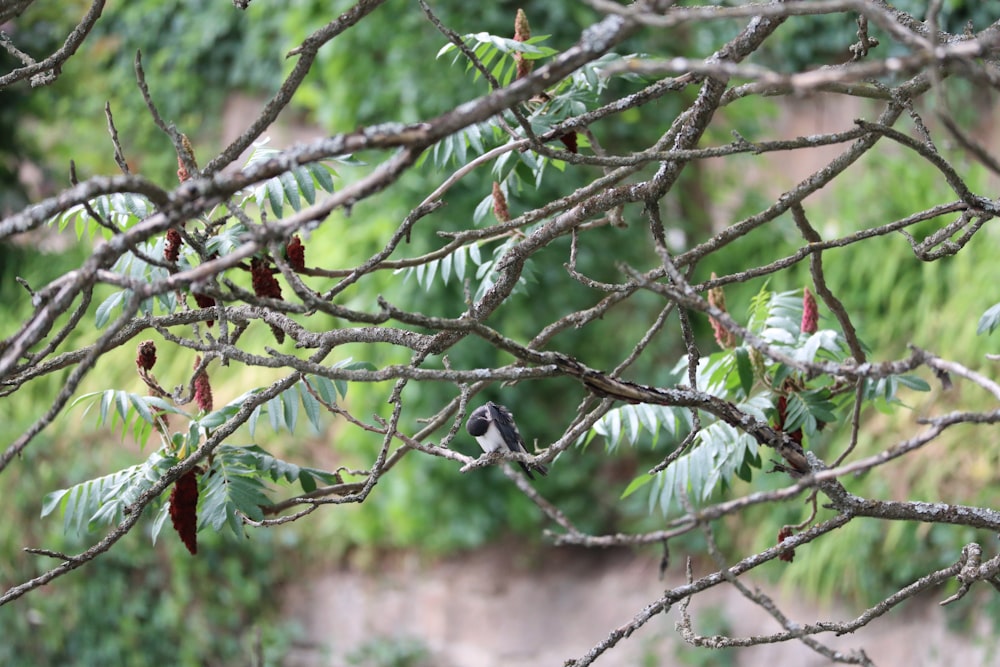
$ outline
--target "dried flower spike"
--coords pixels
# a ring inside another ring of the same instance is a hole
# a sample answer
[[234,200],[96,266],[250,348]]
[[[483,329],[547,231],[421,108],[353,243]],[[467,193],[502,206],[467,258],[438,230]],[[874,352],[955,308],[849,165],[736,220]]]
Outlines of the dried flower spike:
[[[779,544],[795,534],[789,526],[785,526],[780,529],[777,538],[777,543]],[[779,555],[779,559],[786,562],[793,562],[794,556],[795,554],[793,549],[784,552]]]
[[139,343],[136,361],[137,367],[145,371],[151,371],[157,360],[155,343],[151,340],[147,340]]
[[166,233],[166,239],[164,247],[164,258],[170,262],[177,262],[179,258],[179,253],[182,242],[181,234],[175,229],[169,229]]
[[494,215],[499,222],[507,222],[511,219],[506,198],[503,193],[500,184],[494,180],[492,188],[493,206]]
[[[525,13],[522,9],[518,9],[515,18],[515,24],[514,40],[520,42],[525,42],[529,40],[531,36],[530,26]],[[533,61],[526,59],[521,52],[515,52],[514,56],[517,67],[516,75],[516,79],[520,79],[528,75],[532,71],[533,65]]]
[[[251,260],[251,274],[253,287],[254,291],[257,296],[278,299],[282,299],[281,289],[280,285],[272,272],[268,261],[256,257]],[[275,338],[279,344],[283,342],[285,337],[284,331],[275,325],[271,324],[270,327]]]
[[[186,135],[180,134],[181,139],[182,149],[186,154],[192,164],[197,167],[193,147],[190,141]],[[177,158],[178,167],[177,174],[179,182],[183,183],[184,181],[188,180],[191,176],[186,167],[183,158],[179,152]]]
[[562,134],[558,138],[565,146],[568,151],[575,154],[579,154],[577,134],[575,131],[570,131]]
[[[212,391],[206,370],[203,367],[196,375],[194,379],[194,399],[199,408],[205,412],[211,412],[213,408],[213,400]],[[200,365],[201,359],[199,356],[194,363],[195,370]]]
[[269,262],[261,258],[255,257],[251,260],[251,275],[254,292],[257,296],[278,299],[282,299],[281,287],[271,270]]
[[802,333],[811,334],[816,333],[818,326],[818,306],[815,298],[807,286],[805,286],[803,296],[803,312],[800,329]]
[[[714,317],[710,315],[709,319],[713,330],[716,342],[724,349],[731,349],[735,347],[736,343],[735,335],[723,326],[721,322]],[[722,287],[714,287],[709,289],[708,294],[708,303],[723,312],[727,312],[724,293]],[[718,277],[713,271],[710,278],[714,280]]]
[[[209,308],[214,307],[216,303],[213,297],[198,292],[192,293],[196,303],[201,308]],[[207,320],[207,324],[210,328],[214,324],[214,320]]]
[[180,477],[175,483],[169,499],[169,512],[173,526],[188,550],[194,556],[197,552],[197,518],[198,484],[197,471],[192,469]]
[[300,273],[305,271],[305,267],[304,246],[300,238],[296,235],[289,240],[285,247],[286,259],[293,270]]

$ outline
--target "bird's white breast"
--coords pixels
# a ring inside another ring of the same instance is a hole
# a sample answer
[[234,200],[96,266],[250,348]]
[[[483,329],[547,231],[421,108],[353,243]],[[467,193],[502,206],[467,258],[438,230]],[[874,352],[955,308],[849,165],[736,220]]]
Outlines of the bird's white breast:
[[491,452],[503,449],[508,449],[500,434],[499,429],[493,424],[491,424],[484,435],[475,437],[484,452]]

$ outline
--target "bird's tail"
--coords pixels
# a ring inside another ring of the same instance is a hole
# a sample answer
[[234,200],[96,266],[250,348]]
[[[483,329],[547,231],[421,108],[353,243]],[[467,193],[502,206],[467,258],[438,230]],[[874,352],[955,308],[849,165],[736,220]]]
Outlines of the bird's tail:
[[547,476],[548,472],[547,467],[541,464],[528,464],[519,461],[518,463],[529,479],[535,479],[532,470],[533,470],[543,476]]

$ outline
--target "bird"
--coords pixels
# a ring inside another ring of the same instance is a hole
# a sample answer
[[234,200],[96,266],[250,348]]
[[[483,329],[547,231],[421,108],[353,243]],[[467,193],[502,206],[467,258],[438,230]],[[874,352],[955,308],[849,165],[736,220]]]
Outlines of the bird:
[[[512,414],[508,408],[491,401],[475,409],[471,414],[467,422],[466,427],[469,434],[475,437],[484,452],[491,453],[499,450],[528,453],[524,441],[513,419]],[[529,464],[519,461],[518,465],[523,469],[529,479],[534,479],[532,469],[542,475],[547,475],[548,471],[544,465],[536,463]]]

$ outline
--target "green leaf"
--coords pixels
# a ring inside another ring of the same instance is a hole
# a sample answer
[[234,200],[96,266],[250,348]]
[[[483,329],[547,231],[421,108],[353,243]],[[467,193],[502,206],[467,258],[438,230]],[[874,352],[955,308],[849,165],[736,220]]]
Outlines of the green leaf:
[[[680,433],[690,428],[689,413],[686,409],[648,404],[628,404],[611,410],[595,423],[587,434],[582,434],[576,444],[584,446],[596,435],[604,436],[608,450],[613,450],[623,438],[632,446],[637,446],[643,433],[651,434],[653,444],[658,441],[660,433],[664,432],[668,434],[671,443],[676,441]],[[685,426],[678,429],[678,424]]]
[[332,193],[335,189],[332,176],[335,172],[330,168],[323,164],[319,163],[312,163],[307,168],[315,181],[325,192]]
[[737,347],[735,351],[736,365],[740,382],[740,386],[745,396],[749,396],[753,386],[754,380],[754,375],[749,353],[747,349],[743,347]]
[[294,432],[297,422],[299,403],[298,399],[293,388],[288,389],[279,395],[283,406],[283,420],[290,432]]
[[159,534],[169,514],[169,503],[163,502],[151,526],[151,540],[153,545],[155,545]]
[[492,171],[497,181],[504,182],[510,174],[511,170],[516,164],[516,162],[512,165],[508,165],[508,164],[514,156],[514,151],[508,151],[499,156],[494,162]]
[[828,389],[824,388],[820,389],[791,393],[786,397],[787,407],[784,430],[790,432],[802,428],[810,435],[817,431],[819,422],[829,423],[837,421],[834,404],[830,401]]
[[640,430],[640,421],[638,415],[638,410],[633,406],[628,406],[633,409],[623,411],[624,421],[626,428],[626,432],[629,442],[637,442]]
[[119,418],[121,421],[121,433],[123,438],[131,425],[134,438],[142,447],[152,432],[152,426],[156,421],[153,409],[187,416],[184,412],[163,399],[151,396],[135,394],[123,391],[105,390],[106,391],[86,394],[73,401],[71,407],[85,401],[90,402],[83,415],[88,414],[93,405],[99,404],[98,425],[106,425],[113,430],[117,428]]
[[653,481],[654,476],[647,473],[644,473],[631,481],[619,498],[624,499],[628,497],[644,486]]
[[[347,358],[333,365],[333,368],[341,368],[347,370],[368,370],[372,371],[376,370],[375,365],[370,362],[364,361],[354,361],[350,358]],[[335,380],[334,383],[338,392],[342,398],[346,398],[348,387],[348,383],[343,380]]]
[[95,212],[102,218],[107,219],[110,215],[110,198],[105,195],[97,198],[91,201],[91,205]]
[[277,177],[281,184],[284,197],[295,212],[301,209],[301,202],[298,185],[294,176],[291,172],[285,172]]
[[836,421],[837,417],[835,413],[836,407],[830,399],[829,391],[825,388],[814,389],[801,394],[810,415],[816,421],[828,423]]
[[312,493],[317,487],[315,479],[306,469],[300,469],[298,478],[304,493]]
[[772,386],[780,387],[787,378],[791,377],[794,373],[795,369],[784,364],[779,364],[774,372],[771,382]]
[[98,424],[103,424],[108,422],[108,412],[114,401],[115,394],[115,390],[107,390],[101,394],[101,401],[99,421]]
[[739,468],[735,471],[736,476],[742,480],[748,483],[752,481],[752,469],[749,463],[748,459],[745,458],[744,461]]
[[272,481],[277,482],[283,480],[290,483],[301,482],[304,476],[312,478],[313,489],[316,482],[331,483],[337,482],[336,474],[313,468],[301,467],[292,463],[278,459],[257,445],[239,446],[225,445],[221,448],[224,455],[254,471],[268,475]]
[[526,42],[520,43],[526,47],[533,47],[530,49],[524,47],[521,51],[522,55],[529,60],[533,60],[551,56],[557,54],[557,50],[551,47],[541,45],[540,43],[548,40],[552,36],[549,34],[537,35],[528,39]]
[[139,220],[146,218],[150,213],[152,209],[148,200],[144,197],[135,195],[131,193],[124,193],[123,197],[124,207],[129,215]]
[[612,449],[617,445],[621,437],[621,410],[615,410],[608,413],[608,418],[605,424],[608,430],[606,434],[606,438],[609,448]]
[[456,133],[452,138],[454,145],[456,158],[459,164],[465,165],[467,161],[467,142],[464,133]]
[[[501,86],[505,86],[509,83],[509,79],[512,74],[511,69],[512,63],[508,62],[503,58],[497,60],[490,73],[498,82]],[[509,73],[507,77],[504,76],[505,66]]]
[[198,421],[196,419],[189,422],[186,435],[182,441],[181,446],[182,449],[188,451],[192,451],[196,449],[201,439],[201,434],[202,430]]
[[316,489],[318,483],[330,484],[337,483],[336,474],[312,468],[302,467],[276,458],[268,452],[256,445],[243,446],[223,445],[216,450],[216,462],[221,480],[210,474],[202,515],[203,525],[210,525],[217,529],[225,523],[239,535],[242,525],[237,513],[240,512],[255,520],[263,518],[261,507],[269,504],[261,476],[266,476],[273,481],[298,482],[306,493]]
[[61,508],[64,514],[64,532],[80,534],[85,530],[91,530],[101,525],[117,523],[121,520],[124,508],[134,503],[140,495],[153,486],[166,471],[179,461],[173,456],[165,456],[159,452],[155,452],[142,463],[111,474],[81,483],[69,488],[47,494],[43,500],[42,517],[46,516]]
[[437,59],[449,52],[453,50],[457,49],[456,45],[450,42],[440,48],[435,57]]
[[[645,430],[653,435],[653,445],[655,446],[658,440],[659,434],[659,416],[652,406],[648,404],[640,404],[637,406],[637,414],[641,425]],[[664,426],[665,429],[672,431],[672,426],[665,421]]]
[[265,187],[269,204],[275,216],[281,218],[283,211],[283,199],[282,186],[280,180],[276,178],[272,178],[265,182]]
[[1000,303],[996,303],[985,311],[979,320],[977,328],[977,335],[982,335],[983,333],[992,334],[1000,324]]
[[783,431],[792,432],[804,427],[807,419],[809,415],[807,407],[801,395],[793,392],[787,395],[786,400],[786,414]]
[[254,437],[256,429],[257,423],[261,414],[262,410],[262,406],[258,405],[251,413],[247,421],[248,430],[251,437]]
[[477,154],[481,154],[485,152],[485,148],[482,135],[481,129],[479,124],[474,124],[465,129],[465,133],[471,146]]
[[452,254],[448,254],[441,258],[441,275],[443,283],[447,285],[449,281],[451,273],[451,269],[454,253]]
[[316,392],[322,401],[329,405],[335,405],[337,402],[337,391],[332,380],[322,376],[309,376],[302,381],[307,382]]
[[736,362],[735,356],[728,352],[718,352],[711,354],[699,369],[699,388],[712,394],[721,394],[726,390]]
[[239,411],[240,405],[231,403],[219,409],[206,414],[198,420],[202,428],[210,431],[217,428],[227,421]]
[[264,492],[266,488],[261,480],[245,465],[240,462],[238,457],[230,455],[220,446],[211,468],[206,476],[203,500],[200,510],[199,527],[209,526],[215,530],[220,530],[226,524],[239,537],[242,533],[242,521],[239,516],[240,512],[256,522],[263,519],[262,505],[271,504]]
[[[667,514],[681,494],[686,494],[691,503],[704,502],[721,485],[730,483],[732,478],[742,472],[750,472],[743,467],[757,455],[758,444],[755,438],[723,422],[715,421],[708,415],[702,415],[703,428],[698,433],[690,450],[675,460],[666,469],[654,476],[650,499],[650,508],[658,507],[662,513]],[[763,394],[738,404],[737,408],[761,420],[764,411],[771,404]]]
[[897,377],[901,384],[913,390],[924,392],[930,391],[930,385],[920,377],[911,375],[901,375]]
[[102,328],[107,324],[110,319],[112,310],[123,305],[124,298],[127,290],[122,290],[114,293],[102,302],[97,308],[95,318],[95,324],[98,329]]
[[439,260],[434,260],[426,264],[427,272],[425,289],[429,289],[432,285],[439,265]]
[[301,168],[291,171],[296,183],[298,194],[299,192],[309,205],[315,204],[315,184],[308,170]]
[[754,331],[759,331],[767,315],[767,309],[771,294],[768,288],[769,281],[767,280],[755,296],[751,298],[748,312],[749,318],[748,327]]
[[[122,391],[117,391],[115,394],[115,406],[117,415],[122,419],[123,431],[131,415],[129,407],[131,403],[129,399],[129,393]],[[112,428],[114,425],[116,420],[113,417],[112,422]]]
[[303,379],[301,384],[296,385],[303,408],[315,434],[321,431],[320,417],[321,413],[321,406],[317,400],[307,389],[305,385],[305,379]]
[[63,503],[70,491],[69,489],[63,489],[46,494],[43,498],[42,510],[40,516],[43,518],[50,514],[60,507]]
[[489,194],[479,202],[474,210],[473,216],[473,220],[476,225],[482,224],[487,218],[490,213],[493,209],[493,198],[492,194]]
[[266,401],[266,409],[271,427],[274,432],[279,432],[284,425],[282,420],[283,418],[283,408],[281,402],[281,396],[280,394]]
[[806,363],[810,363],[814,361],[817,354],[821,349],[834,353],[840,350],[839,342],[839,337],[836,332],[827,329],[825,330],[820,330],[809,336],[796,353],[795,358]]
[[[258,186],[245,198],[244,202],[253,196],[258,206],[262,208],[266,199],[275,216],[282,217],[284,202],[288,202],[293,210],[301,210],[303,198],[309,204],[315,203],[316,185],[328,192],[334,192],[334,185],[332,177],[337,172],[326,163],[311,163],[306,165],[301,165],[267,180]],[[255,148],[247,162],[248,165],[267,160],[280,151],[265,146],[266,141],[255,143]],[[360,164],[348,155],[335,160],[347,164]]]
[[454,265],[456,278],[460,281],[464,281],[466,273],[466,257],[467,247],[463,246],[455,250],[454,257]]

